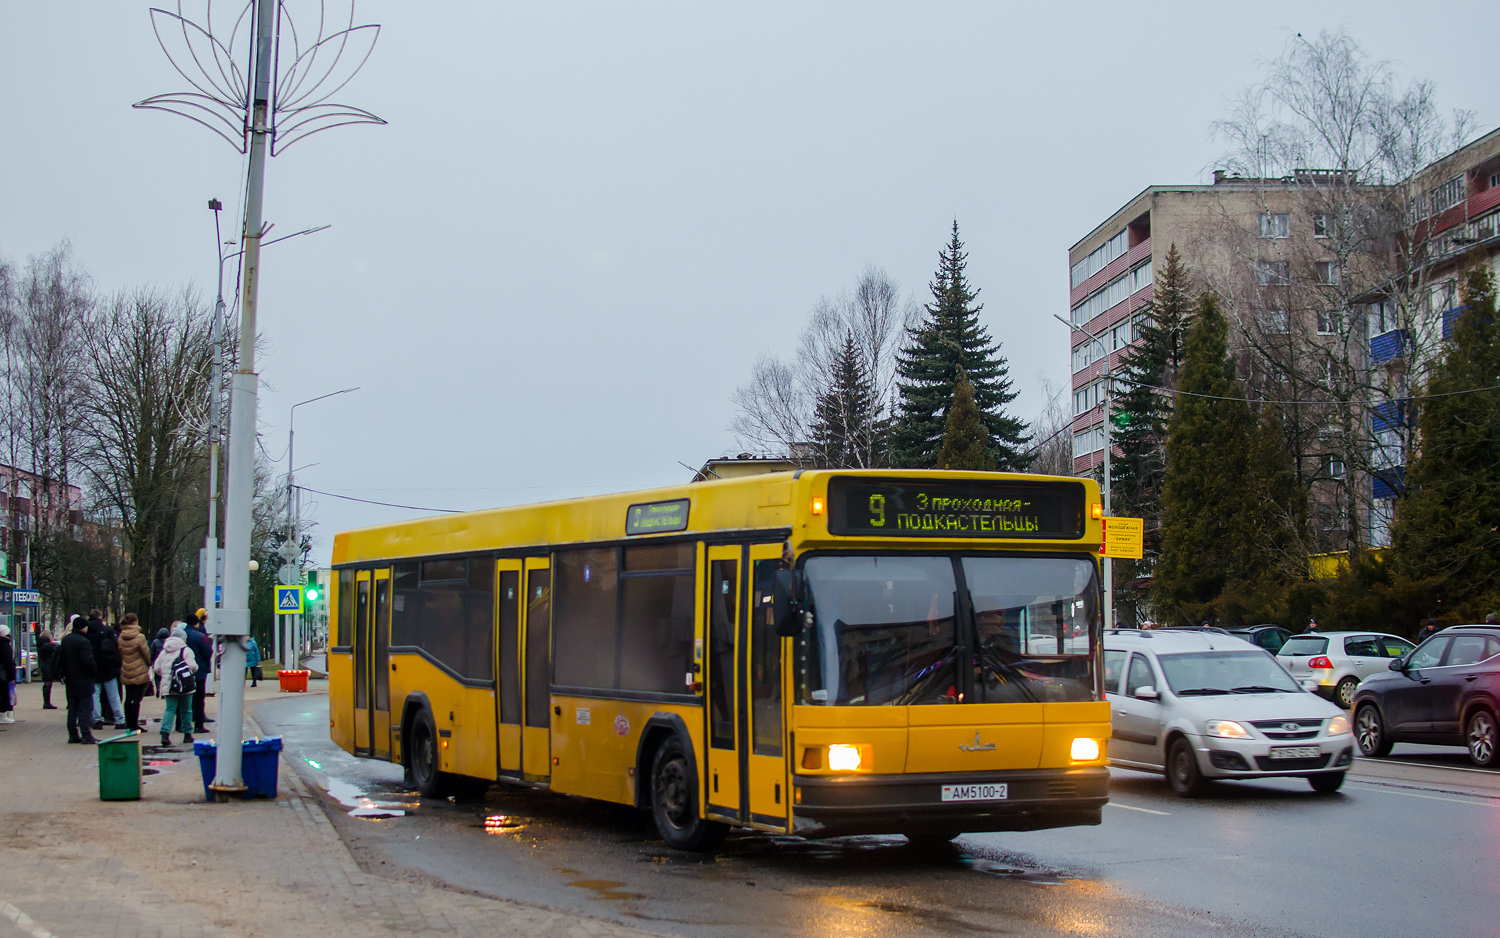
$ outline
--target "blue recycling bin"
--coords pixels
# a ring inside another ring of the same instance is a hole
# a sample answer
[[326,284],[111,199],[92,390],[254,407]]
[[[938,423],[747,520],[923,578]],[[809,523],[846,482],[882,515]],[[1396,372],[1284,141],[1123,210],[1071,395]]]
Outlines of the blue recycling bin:
[[[277,798],[277,775],[279,763],[279,753],[282,749],[282,737],[258,739],[242,741],[242,777],[247,787],[240,797],[247,800],[257,797]],[[207,800],[214,801],[215,793],[209,788],[216,773],[217,746],[213,741],[194,742],[194,754],[198,757]]]

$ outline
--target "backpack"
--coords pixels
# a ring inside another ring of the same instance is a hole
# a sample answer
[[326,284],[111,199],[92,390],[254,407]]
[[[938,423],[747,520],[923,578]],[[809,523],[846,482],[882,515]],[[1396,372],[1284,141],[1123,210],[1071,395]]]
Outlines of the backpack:
[[170,673],[167,694],[172,695],[191,694],[195,692],[197,684],[195,675],[190,666],[183,655],[179,654],[173,664]]

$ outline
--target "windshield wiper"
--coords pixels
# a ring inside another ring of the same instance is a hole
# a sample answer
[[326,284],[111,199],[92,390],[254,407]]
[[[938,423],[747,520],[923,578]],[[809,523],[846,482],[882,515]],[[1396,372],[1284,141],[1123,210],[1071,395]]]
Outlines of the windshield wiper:
[[1233,688],[1233,693],[1277,693],[1288,692],[1283,688],[1278,688],[1260,685],[1246,685]]
[[1003,682],[1011,685],[1029,701],[1037,702],[1037,697],[1030,685],[1030,681],[1023,672],[1008,662],[996,651],[982,648],[980,655],[981,668],[992,672]]
[[1211,688],[1203,687],[1201,688],[1191,688],[1175,692],[1178,696],[1211,695],[1229,694],[1231,691],[1220,688]]

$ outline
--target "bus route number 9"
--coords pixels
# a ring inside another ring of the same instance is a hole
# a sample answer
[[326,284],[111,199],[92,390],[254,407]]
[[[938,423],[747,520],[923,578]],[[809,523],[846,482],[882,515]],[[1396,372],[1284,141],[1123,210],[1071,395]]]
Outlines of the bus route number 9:
[[869,506],[871,518],[871,527],[883,527],[885,523],[885,507],[886,497],[881,494],[870,495]]

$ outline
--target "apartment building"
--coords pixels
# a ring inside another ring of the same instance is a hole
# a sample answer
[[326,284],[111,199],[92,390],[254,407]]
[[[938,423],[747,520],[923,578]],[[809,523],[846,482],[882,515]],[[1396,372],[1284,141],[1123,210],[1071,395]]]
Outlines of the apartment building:
[[1500,135],[1499,128],[1396,185],[1373,186],[1337,171],[1302,169],[1275,178],[1248,178],[1215,171],[1211,184],[1149,186],[1103,220],[1069,250],[1074,472],[1099,472],[1105,439],[1104,384],[1138,334],[1142,308],[1152,296],[1154,275],[1175,243],[1195,289],[1213,288],[1232,324],[1230,340],[1245,385],[1256,398],[1298,402],[1288,409],[1295,460],[1312,496],[1312,523],[1327,550],[1385,544],[1413,435],[1405,402],[1458,315],[1457,273],[1476,254],[1500,264]]

